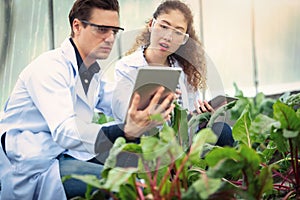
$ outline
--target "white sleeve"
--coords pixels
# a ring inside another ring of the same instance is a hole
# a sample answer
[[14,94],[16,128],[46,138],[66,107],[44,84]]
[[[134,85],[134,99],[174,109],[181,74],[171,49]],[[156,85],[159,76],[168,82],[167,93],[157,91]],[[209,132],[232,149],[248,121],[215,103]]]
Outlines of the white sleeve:
[[117,82],[116,81],[116,86],[113,94],[112,107],[113,115],[116,121],[120,122],[124,122],[126,116],[130,101],[133,89],[136,76],[137,72],[136,68],[131,68],[126,65],[122,64],[119,60],[116,65],[115,77]]

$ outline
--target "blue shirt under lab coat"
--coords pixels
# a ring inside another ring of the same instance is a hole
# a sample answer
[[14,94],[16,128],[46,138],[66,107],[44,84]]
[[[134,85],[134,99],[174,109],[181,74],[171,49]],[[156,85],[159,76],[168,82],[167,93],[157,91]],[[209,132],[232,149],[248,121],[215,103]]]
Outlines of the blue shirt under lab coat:
[[[116,63],[115,72],[115,76],[117,83],[113,95],[112,105],[113,113],[115,120],[123,122],[125,118],[129,104],[131,95],[132,94],[134,85],[138,70],[139,67],[149,66],[143,55],[143,48],[139,48],[138,50],[131,54],[122,58]],[[186,76],[182,70],[179,80],[180,89],[182,93],[181,95],[182,99],[182,107],[190,111],[195,110],[194,102],[200,98],[200,91],[193,91],[189,84],[188,84]],[[175,59],[174,66],[180,68],[179,64]]]
[[85,94],[78,72],[78,68],[74,49],[68,37],[62,44],[61,47],[43,54],[36,59],[23,70],[19,77],[10,97],[5,106],[2,120],[0,122],[0,136],[6,131],[6,148],[7,158],[0,147],[0,174],[2,189],[1,199],[19,199],[26,200],[39,199],[46,200],[61,199],[66,199],[59,172],[59,167],[57,157],[63,152],[81,160],[87,160],[95,156],[95,143],[99,130],[105,125],[91,124],[95,107],[107,115],[112,115],[111,108],[111,102],[112,92],[114,88],[112,84],[102,81],[101,76],[101,71],[93,76],[87,94]]

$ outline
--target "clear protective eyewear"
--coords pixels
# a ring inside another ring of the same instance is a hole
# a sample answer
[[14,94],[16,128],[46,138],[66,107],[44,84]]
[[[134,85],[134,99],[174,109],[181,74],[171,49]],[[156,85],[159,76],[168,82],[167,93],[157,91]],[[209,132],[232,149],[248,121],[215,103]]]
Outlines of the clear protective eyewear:
[[107,34],[111,32],[113,32],[113,35],[116,36],[120,31],[124,31],[124,28],[112,26],[102,25],[95,24],[85,20],[79,20],[83,23],[92,27],[93,27],[94,32],[100,37]]
[[[172,32],[172,42],[183,45],[184,44],[188,41],[189,37],[189,34],[183,32],[169,25],[164,22],[162,22],[154,18],[153,17],[152,26],[152,27],[156,29],[162,33],[163,35],[168,34],[171,30]],[[156,24],[159,26],[154,26]]]

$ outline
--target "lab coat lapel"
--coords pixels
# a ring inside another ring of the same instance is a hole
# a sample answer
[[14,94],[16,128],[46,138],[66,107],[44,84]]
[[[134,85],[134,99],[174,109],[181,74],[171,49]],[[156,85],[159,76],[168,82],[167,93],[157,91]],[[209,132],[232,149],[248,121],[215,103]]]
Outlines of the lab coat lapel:
[[78,75],[78,78],[76,80],[76,92],[78,97],[81,98],[82,101],[90,107],[90,106],[87,96],[84,91],[80,77]]
[[87,96],[88,102],[91,107],[95,107],[95,98],[97,97],[97,93],[99,89],[100,84],[99,81],[99,73],[98,73],[94,75],[91,81],[88,91]]
[[82,101],[84,103],[89,107],[93,106],[92,105],[89,101],[84,91],[79,74],[78,69],[77,63],[76,56],[74,49],[74,48],[71,43],[69,38],[66,38],[64,42],[63,42],[61,46],[63,53],[63,55],[67,58],[65,59],[71,61],[71,62],[73,69],[75,82],[76,94]]

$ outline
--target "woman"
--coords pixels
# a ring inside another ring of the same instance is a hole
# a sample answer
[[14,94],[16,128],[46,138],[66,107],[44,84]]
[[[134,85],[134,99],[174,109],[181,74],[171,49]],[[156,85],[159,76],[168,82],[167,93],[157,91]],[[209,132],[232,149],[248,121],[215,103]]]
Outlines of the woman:
[[[205,54],[201,43],[196,35],[193,25],[193,16],[191,11],[187,5],[178,0],[168,0],[161,3],[153,14],[153,18],[147,22],[146,26],[142,33],[137,37],[136,42],[131,50],[120,60],[116,64],[116,74],[117,86],[114,93],[113,104],[113,113],[116,120],[123,121],[129,104],[130,98],[127,92],[132,91],[137,73],[139,67],[148,66],[152,66],[181,67],[183,72],[180,77],[179,86],[181,92],[179,96],[181,100],[182,107],[187,109],[191,112],[196,111],[197,113],[208,112],[214,112],[213,108],[205,101],[200,101],[200,89],[205,89],[206,85],[206,69]],[[230,128],[227,124],[221,123],[216,123],[213,128],[217,135],[223,137],[224,130],[226,130],[225,137],[228,141],[224,143],[220,143],[221,146],[226,145],[232,145],[233,141]]]

